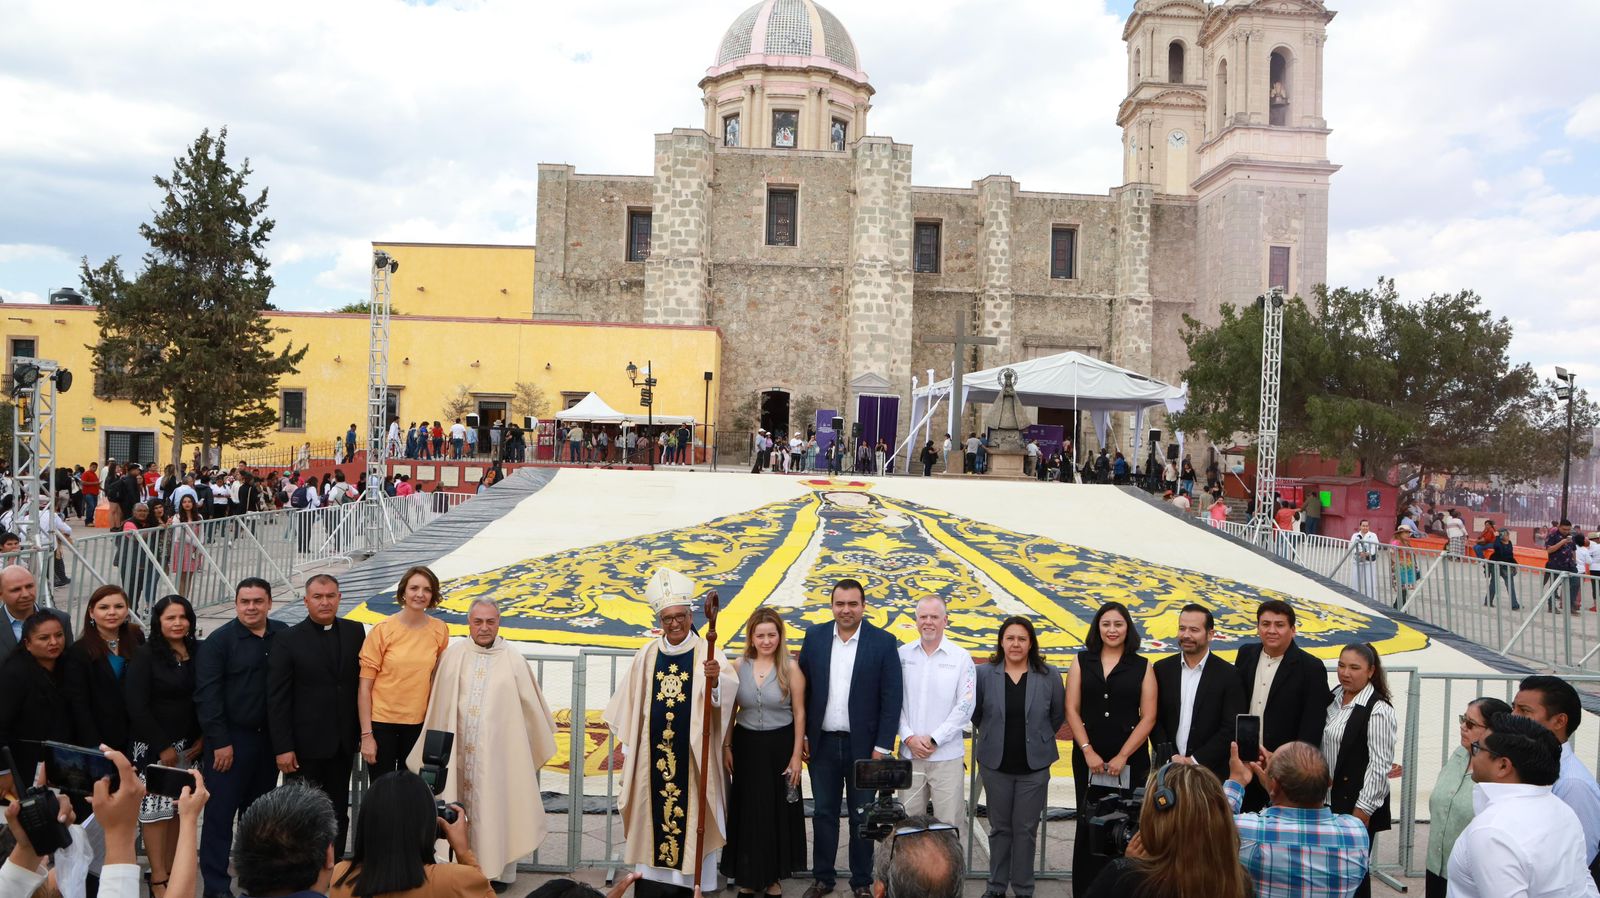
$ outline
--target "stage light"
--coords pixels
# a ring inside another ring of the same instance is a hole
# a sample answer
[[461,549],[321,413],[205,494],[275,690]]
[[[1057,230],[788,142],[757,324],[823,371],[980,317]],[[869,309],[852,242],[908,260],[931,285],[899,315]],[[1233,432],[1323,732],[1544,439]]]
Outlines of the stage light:
[[59,393],[64,393],[69,391],[73,382],[73,376],[69,369],[60,369],[55,373],[54,378],[56,388]]

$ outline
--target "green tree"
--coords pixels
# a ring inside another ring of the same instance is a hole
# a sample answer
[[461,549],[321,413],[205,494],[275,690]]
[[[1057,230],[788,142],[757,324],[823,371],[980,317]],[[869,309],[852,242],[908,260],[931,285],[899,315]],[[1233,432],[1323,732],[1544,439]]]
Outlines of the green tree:
[[[352,314],[371,315],[371,301],[362,300],[363,301],[352,302],[335,308],[330,311],[336,314]],[[390,311],[391,317],[400,314],[399,310],[391,302]]]
[[[1565,402],[1557,400],[1553,383],[1540,383],[1529,365],[1510,363],[1511,323],[1494,317],[1471,290],[1404,302],[1387,279],[1371,289],[1316,289],[1314,310],[1296,296],[1285,304],[1279,435],[1281,456],[1307,450],[1340,460],[1342,469],[1384,478],[1396,466],[1405,474],[1498,475],[1512,481],[1528,481],[1560,468],[1565,438]],[[1258,427],[1262,313],[1259,307],[1223,307],[1219,324],[1210,328],[1186,316],[1183,336],[1192,364],[1184,376],[1191,390],[1188,409],[1172,418],[1175,428],[1207,432],[1218,440],[1252,436]],[[1597,409],[1581,392],[1575,402],[1575,455],[1587,453]]]
[[143,256],[144,269],[131,280],[123,274],[117,256],[92,269],[84,258],[80,271],[85,295],[98,307],[99,343],[91,347],[97,395],[129,400],[144,413],[163,413],[174,465],[182,458],[184,445],[194,439],[205,453],[214,445],[244,449],[262,446],[265,433],[277,424],[276,389],[282,375],[294,373],[307,350],[290,345],[275,353],[268,346],[284,330],[272,327],[262,313],[271,309],[268,298],[273,287],[264,250],[275,222],[266,217],[267,190],[250,200],[246,195],[249,161],[235,169],[226,159],[226,128],[213,137],[208,128],[175,163],[171,177],[152,180],[165,193],[151,221],[138,228],[150,248]]

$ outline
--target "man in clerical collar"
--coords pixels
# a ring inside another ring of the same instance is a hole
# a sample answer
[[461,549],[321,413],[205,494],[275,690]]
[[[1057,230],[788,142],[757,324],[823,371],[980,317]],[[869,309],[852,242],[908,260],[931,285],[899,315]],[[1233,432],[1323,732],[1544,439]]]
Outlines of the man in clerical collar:
[[[442,800],[462,802],[469,810],[473,824],[468,833],[478,865],[498,893],[515,881],[517,860],[536,851],[548,832],[542,803],[527,796],[539,794],[539,771],[556,752],[555,721],[526,660],[500,636],[500,612],[494,601],[480,597],[468,608],[469,639],[453,639],[439,660],[423,729],[455,733]],[[420,740],[406,766],[419,770],[423,760]]]
[[[694,583],[679,572],[662,567],[648,581],[645,595],[655,613],[661,634],[640,648],[603,716],[626,753],[618,804],[624,830],[624,861],[634,865],[643,878],[634,886],[637,898],[688,898],[692,893],[696,868],[694,845],[699,822],[701,782],[707,791],[702,884],[705,892],[718,890],[717,859],[725,840],[724,811],[726,776],[719,747],[730,718],[737,681],[732,669],[693,629]],[[709,696],[714,713],[708,742],[702,743],[707,681],[716,682]],[[701,776],[701,765],[706,764],[708,775]]]

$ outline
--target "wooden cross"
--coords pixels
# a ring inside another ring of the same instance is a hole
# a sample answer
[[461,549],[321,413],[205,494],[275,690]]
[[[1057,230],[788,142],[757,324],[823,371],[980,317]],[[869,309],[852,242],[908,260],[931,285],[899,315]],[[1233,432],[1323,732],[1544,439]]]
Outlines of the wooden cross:
[[963,397],[964,351],[968,346],[998,345],[998,338],[968,335],[966,330],[968,315],[966,311],[956,313],[954,334],[927,338],[929,344],[953,344],[953,373],[951,399],[953,428],[952,437],[955,446],[960,446],[963,441],[958,432],[963,425]]

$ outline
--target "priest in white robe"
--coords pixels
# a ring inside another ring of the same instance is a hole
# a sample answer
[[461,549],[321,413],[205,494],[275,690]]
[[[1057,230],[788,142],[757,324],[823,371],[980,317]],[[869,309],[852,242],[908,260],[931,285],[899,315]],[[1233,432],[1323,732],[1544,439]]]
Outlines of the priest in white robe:
[[[635,898],[689,898],[697,869],[694,848],[700,813],[701,764],[710,770],[705,780],[707,816],[703,846],[702,887],[706,893],[720,888],[717,862],[724,842],[726,774],[720,749],[738,685],[732,666],[724,664],[720,647],[714,652],[693,628],[694,583],[677,571],[658,569],[647,584],[646,594],[662,634],[639,650],[603,717],[623,748],[625,758],[618,799],[625,840],[623,862],[633,865],[642,878],[635,886]],[[710,691],[713,711],[709,743],[702,743],[708,678],[718,684]]]
[[[470,841],[484,875],[495,882],[496,892],[515,880],[517,861],[537,849],[548,833],[540,794],[539,771],[556,752],[555,722],[527,661],[499,635],[500,613],[494,602],[479,598],[468,611],[469,640],[452,639],[439,661],[423,729],[449,731],[455,738],[442,799],[461,802],[468,812]],[[420,769],[423,740],[419,740],[408,762],[409,769]]]

